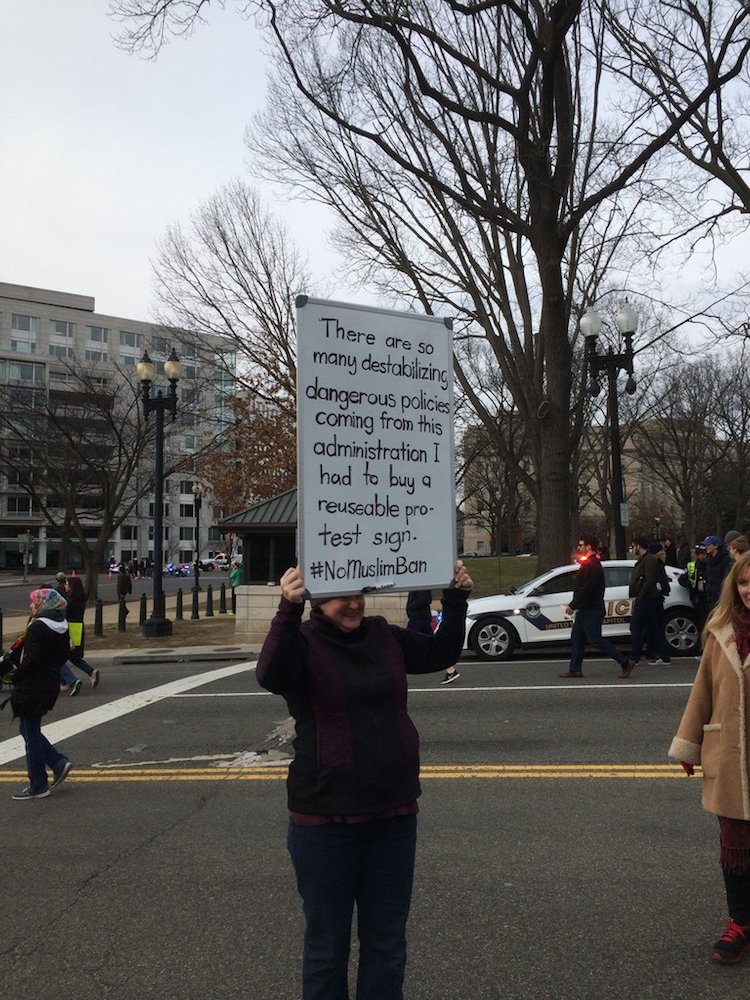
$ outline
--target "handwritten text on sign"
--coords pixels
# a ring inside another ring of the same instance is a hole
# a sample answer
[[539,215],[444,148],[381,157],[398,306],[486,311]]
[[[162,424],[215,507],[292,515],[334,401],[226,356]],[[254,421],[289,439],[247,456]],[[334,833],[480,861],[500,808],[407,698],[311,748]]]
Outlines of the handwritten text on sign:
[[400,589],[445,585],[451,580],[455,554],[455,529],[451,331],[442,320],[317,300],[298,300],[298,390],[300,561],[309,591],[319,596],[385,587]]

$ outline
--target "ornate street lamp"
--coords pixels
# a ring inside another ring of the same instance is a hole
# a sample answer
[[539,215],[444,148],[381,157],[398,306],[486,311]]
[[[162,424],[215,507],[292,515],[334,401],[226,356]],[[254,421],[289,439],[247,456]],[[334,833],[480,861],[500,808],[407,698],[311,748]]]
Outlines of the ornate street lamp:
[[[195,544],[194,585],[193,590],[196,595],[200,592],[200,514],[205,487],[196,481],[192,487],[192,492],[194,496],[195,526]],[[198,618],[197,607],[197,601],[193,603],[194,612],[192,617]]]
[[144,413],[146,419],[154,411],[156,420],[155,435],[154,500],[154,562],[153,585],[153,609],[151,617],[142,624],[142,632],[145,637],[153,638],[172,634],[172,622],[166,618],[162,577],[163,571],[163,494],[164,466],[164,413],[169,412],[174,420],[177,410],[177,383],[181,374],[181,364],[174,348],[164,365],[164,373],[169,382],[168,394],[164,396],[161,389],[157,390],[155,396],[150,395],[155,373],[155,367],[146,350],[135,370],[141,382]]
[[600,391],[599,374],[605,372],[607,377],[612,473],[611,501],[614,521],[615,552],[618,559],[626,558],[627,553],[623,520],[623,479],[617,384],[619,371],[626,371],[629,376],[624,389],[630,396],[637,390],[633,374],[633,353],[632,339],[637,328],[638,314],[626,300],[616,319],[618,328],[625,340],[625,351],[616,354],[610,346],[605,355],[597,355],[597,338],[601,330],[602,322],[598,314],[590,306],[579,322],[586,341],[586,361],[590,375],[589,394],[595,397]]

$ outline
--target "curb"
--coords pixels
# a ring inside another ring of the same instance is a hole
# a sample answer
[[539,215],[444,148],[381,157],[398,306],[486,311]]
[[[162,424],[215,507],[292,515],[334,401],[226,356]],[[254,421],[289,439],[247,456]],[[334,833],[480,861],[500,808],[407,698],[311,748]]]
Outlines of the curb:
[[[256,650],[240,647],[232,648],[208,650],[202,652],[194,649],[148,650],[113,655],[111,658],[114,665],[123,665],[140,663],[224,662],[240,662],[257,659],[258,654]],[[96,654],[91,654],[93,659]]]

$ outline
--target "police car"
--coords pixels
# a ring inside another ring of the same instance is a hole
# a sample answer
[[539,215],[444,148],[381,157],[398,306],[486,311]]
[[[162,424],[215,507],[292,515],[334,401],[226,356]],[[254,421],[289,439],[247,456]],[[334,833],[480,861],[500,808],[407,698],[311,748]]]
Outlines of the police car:
[[[486,662],[508,660],[515,650],[544,644],[569,642],[573,620],[564,610],[571,600],[577,567],[573,564],[549,570],[509,593],[469,601],[464,647]],[[670,593],[665,599],[665,636],[672,655],[694,655],[699,652],[700,636],[689,594],[677,581],[683,570],[665,566],[670,583]],[[605,615],[602,633],[613,641],[629,639],[629,628],[633,601],[628,595],[628,587],[634,560],[611,560],[602,562],[605,576]]]

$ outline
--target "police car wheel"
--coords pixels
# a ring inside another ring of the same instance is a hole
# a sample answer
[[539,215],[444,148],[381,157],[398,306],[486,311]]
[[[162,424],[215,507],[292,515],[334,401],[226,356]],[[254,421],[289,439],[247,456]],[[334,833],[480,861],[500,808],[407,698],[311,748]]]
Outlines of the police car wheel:
[[510,658],[518,643],[518,637],[514,629],[504,618],[498,616],[485,618],[475,624],[469,635],[469,645],[476,656],[480,659],[488,661],[502,661]]
[[672,655],[697,655],[700,651],[700,637],[698,628],[694,619],[687,613],[677,610],[667,614],[665,625],[665,639]]

